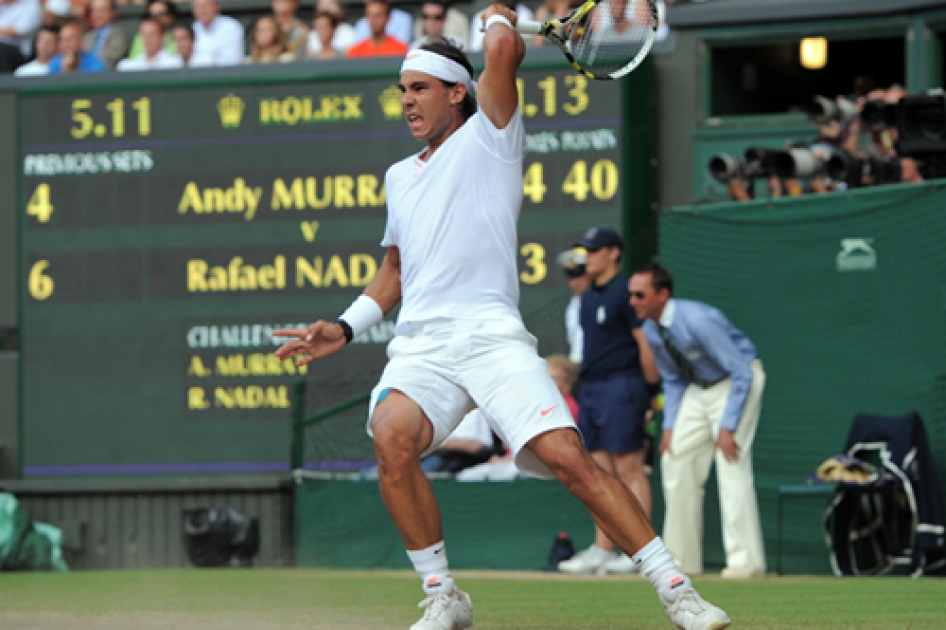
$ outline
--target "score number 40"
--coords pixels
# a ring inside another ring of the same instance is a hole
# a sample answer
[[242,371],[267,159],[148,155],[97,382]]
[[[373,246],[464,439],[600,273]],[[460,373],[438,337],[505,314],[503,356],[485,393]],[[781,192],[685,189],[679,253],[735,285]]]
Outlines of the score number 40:
[[[602,159],[589,166],[585,160],[575,161],[562,183],[562,192],[571,196],[578,202],[585,202],[590,196],[600,201],[606,201],[612,199],[616,193],[619,185],[618,168],[612,160]],[[540,162],[535,162],[526,169],[523,179],[523,195],[533,203],[542,203],[548,188],[544,182],[544,165]]]

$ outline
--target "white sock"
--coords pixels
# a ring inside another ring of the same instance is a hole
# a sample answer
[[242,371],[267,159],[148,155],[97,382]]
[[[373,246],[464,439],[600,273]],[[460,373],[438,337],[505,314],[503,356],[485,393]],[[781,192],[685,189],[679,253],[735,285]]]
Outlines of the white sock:
[[407,554],[412,562],[415,569],[422,579],[424,592],[429,595],[453,592],[455,585],[449,570],[444,542],[441,541],[427,548],[416,551],[407,550]]
[[662,599],[672,602],[676,600],[679,594],[692,586],[688,577],[680,571],[659,535],[632,557],[633,562],[641,568],[641,570],[655,588]]

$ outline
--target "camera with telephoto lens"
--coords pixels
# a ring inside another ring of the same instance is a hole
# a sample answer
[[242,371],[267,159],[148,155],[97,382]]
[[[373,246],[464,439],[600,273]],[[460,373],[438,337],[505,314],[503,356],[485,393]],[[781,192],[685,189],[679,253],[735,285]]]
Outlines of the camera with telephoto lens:
[[815,96],[805,104],[804,109],[810,120],[814,123],[820,125],[826,125],[832,122],[838,122],[842,127],[858,117],[857,105],[852,101],[843,97],[836,100],[827,98],[823,96]]
[[735,157],[725,153],[716,154],[710,161],[708,167],[711,174],[716,180],[722,183],[727,183],[735,179],[749,179],[767,177],[772,173],[773,160],[775,153],[771,150],[760,147],[750,147],[745,150],[743,158]]
[[839,149],[833,145],[826,143],[814,143],[809,146],[794,146],[775,155],[773,159],[773,166],[775,174],[781,179],[808,179],[825,174],[825,166],[828,161]]
[[879,99],[873,99],[865,102],[861,109],[860,117],[862,122],[866,125],[873,127],[895,128],[897,124],[897,112],[898,108],[897,104],[889,103]]
[[849,187],[857,187],[901,182],[902,177],[902,168],[900,158],[896,156],[876,157],[860,157],[843,150],[838,150],[830,156],[825,165],[825,173],[833,180],[846,182]]

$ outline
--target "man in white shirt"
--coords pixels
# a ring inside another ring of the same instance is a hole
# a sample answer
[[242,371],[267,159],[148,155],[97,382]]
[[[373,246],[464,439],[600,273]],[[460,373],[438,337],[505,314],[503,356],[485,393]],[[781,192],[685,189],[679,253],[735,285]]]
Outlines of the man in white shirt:
[[484,67],[473,98],[473,69],[465,54],[444,40],[407,53],[400,72],[401,105],[412,136],[427,146],[395,164],[386,172],[388,218],[382,243],[388,250],[383,263],[365,290],[334,324],[321,320],[307,328],[275,331],[277,337],[293,337],[275,353],[282,361],[294,357],[300,366],[339,351],[401,303],[395,337],[388,347],[389,362],[370,398],[368,427],[378,459],[379,490],[423,585],[425,614],[410,630],[463,630],[474,627],[471,597],[457,588],[449,569],[439,506],[418,459],[440,446],[474,405],[514,455],[515,466],[533,476],[557,478],[586,505],[617,545],[635,560],[656,590],[673,624],[688,630],[722,630],[731,622],[724,612],[701,599],[652,529],[641,506],[624,486],[598,466],[584,447],[568,407],[524,325],[518,307],[519,294],[517,225],[523,194],[523,170],[526,132],[518,106],[516,74],[526,51],[523,39],[514,29],[516,13],[496,3],[485,11]]
[[140,56],[130,59],[122,59],[117,66],[118,71],[138,71],[180,68],[183,64],[180,56],[168,52],[164,47],[164,37],[161,24],[154,19],[144,19],[139,26],[139,31],[144,50]]
[[[388,20],[385,30],[386,34],[399,40],[409,45],[413,38],[413,19],[409,13],[392,5],[390,8]],[[372,35],[370,26],[366,17],[361,17],[354,26],[354,44],[369,38]]]
[[12,72],[24,62],[31,54],[32,39],[37,32],[42,22],[42,12],[40,0],[0,0],[0,73],[7,73]]
[[58,54],[58,28],[43,26],[38,32],[35,45],[36,54],[36,58],[32,61],[18,68],[14,74],[17,76],[42,76],[48,74],[49,70],[49,61]]
[[195,37],[194,53],[199,57],[211,60],[211,64],[217,66],[241,65],[245,54],[244,27],[239,21],[231,17],[220,15],[220,6],[216,0],[192,0],[192,10],[195,21],[193,26]]

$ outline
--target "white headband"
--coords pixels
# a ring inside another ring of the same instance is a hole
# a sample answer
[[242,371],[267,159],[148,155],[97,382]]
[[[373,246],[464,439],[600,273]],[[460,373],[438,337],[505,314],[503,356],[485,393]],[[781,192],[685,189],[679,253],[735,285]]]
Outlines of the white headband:
[[418,49],[409,52],[404,59],[400,71],[401,75],[406,71],[416,71],[431,75],[436,78],[449,83],[461,83],[466,86],[468,93],[472,94],[474,85],[472,77],[468,71],[460,64],[439,54],[424,50]]

